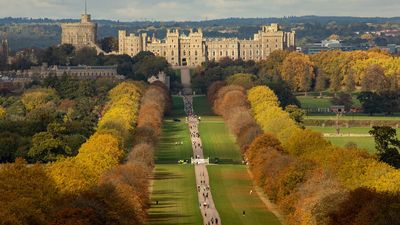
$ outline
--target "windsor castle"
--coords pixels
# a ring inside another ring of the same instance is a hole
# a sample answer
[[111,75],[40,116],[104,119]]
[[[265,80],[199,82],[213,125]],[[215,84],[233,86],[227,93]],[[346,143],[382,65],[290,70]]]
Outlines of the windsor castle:
[[[126,54],[130,56],[134,56],[142,51],[149,51],[158,56],[165,57],[168,62],[174,66],[197,66],[208,60],[212,60],[219,61],[220,59],[228,57],[234,60],[236,59],[260,61],[266,59],[270,53],[276,50],[295,49],[295,32],[284,32],[278,24],[272,24],[269,26],[263,26],[259,32],[255,34],[252,39],[224,38],[205,38],[201,29],[193,30],[187,35],[181,33],[178,29],[168,30],[165,39],[161,40],[154,37],[150,37],[145,33],[137,35],[128,33],[121,29],[118,34],[119,50],[113,54]],[[97,39],[97,24],[91,21],[90,15],[85,12],[81,17],[81,21],[77,23],[66,23],[61,25],[62,29],[62,44],[71,44],[77,48],[88,47],[95,47],[99,53],[104,52],[96,45]]]

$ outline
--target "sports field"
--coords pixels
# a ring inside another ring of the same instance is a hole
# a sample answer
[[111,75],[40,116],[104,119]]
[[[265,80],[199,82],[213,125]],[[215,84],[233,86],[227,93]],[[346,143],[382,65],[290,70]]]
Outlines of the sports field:
[[[400,123],[400,116],[397,115],[393,116],[371,116],[364,114],[359,114],[355,115],[349,114],[345,114],[339,118],[340,121],[345,120],[363,120],[376,121],[380,120],[385,121],[399,121],[399,125]],[[313,115],[305,116],[305,119],[320,120],[335,120],[337,119],[336,115],[332,114],[323,115],[319,114],[320,115]]]
[[[210,182],[212,189],[213,197],[220,215],[223,224],[236,225],[267,225],[279,225],[281,224],[275,215],[268,211],[266,207],[255,192],[250,193],[253,187],[245,166],[241,165],[216,165],[207,167],[210,175]],[[243,211],[245,211],[245,216],[243,216]]]
[[[202,219],[199,208],[197,196],[194,172],[194,167],[191,165],[156,165],[153,189],[151,197],[151,207],[149,211],[149,218],[148,220],[150,225],[198,225],[202,224]],[[158,206],[156,203],[158,200]]]
[[[333,104],[331,103],[332,97],[328,97],[326,96],[322,98],[320,98],[316,96],[312,96],[308,95],[310,96],[297,96],[297,99],[300,101],[302,109],[303,108],[308,108],[312,109],[321,108],[328,108]],[[354,108],[355,107],[360,107],[361,105],[359,101],[355,95],[353,95],[352,99]]]
[[[330,137],[326,137],[326,139],[330,141],[332,144],[343,147],[347,144],[351,142],[356,144],[359,148],[365,149],[372,154],[376,153],[375,146],[374,138],[372,137],[356,137],[358,136],[352,137],[346,136],[347,134],[351,134],[358,135],[356,134],[366,135],[372,129],[368,127],[355,127],[345,128],[341,127],[340,132],[345,136]],[[309,126],[311,127],[307,127],[307,128],[323,133],[328,133],[332,134],[336,133],[335,127],[323,127]],[[398,138],[400,138],[400,129],[396,129]]]

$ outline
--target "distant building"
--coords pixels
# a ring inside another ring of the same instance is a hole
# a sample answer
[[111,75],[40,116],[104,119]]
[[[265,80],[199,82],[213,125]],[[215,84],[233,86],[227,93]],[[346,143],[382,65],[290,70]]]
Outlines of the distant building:
[[319,43],[318,43],[307,44],[299,48],[303,53],[308,54],[316,54],[323,51],[335,50],[350,51],[356,50],[357,49],[353,46],[346,46],[342,44],[339,40],[324,40]]
[[78,23],[65,23],[61,24],[62,32],[61,40],[61,44],[70,44],[79,49],[85,47],[92,47],[96,45],[97,37],[97,24],[92,22],[89,14],[86,13],[81,15],[81,21]]
[[276,50],[295,49],[295,32],[284,32],[278,24],[272,24],[269,26],[263,26],[259,32],[255,34],[253,39],[247,40],[240,40],[236,38],[229,38],[213,39],[204,37],[201,28],[196,31],[191,30],[188,36],[180,33],[179,30],[167,30],[167,34],[165,40],[160,40],[153,37],[148,37],[147,34],[138,34],[140,35],[131,34],[127,35],[126,31],[120,30],[118,35],[119,43],[119,49],[118,54],[126,54],[132,56],[136,55],[142,51],[149,51],[158,56],[165,57],[168,62],[174,66],[197,66],[206,61],[213,60],[219,60],[228,57],[234,60],[238,59],[259,61],[267,58],[271,52]]
[[165,74],[166,73],[162,71],[157,74],[159,75],[151,76],[149,79],[148,77],[148,82],[151,84],[157,81],[159,81],[166,85],[169,90],[170,86],[170,77]]
[[37,78],[41,79],[50,76],[61,76],[65,74],[68,75],[73,76],[79,79],[94,79],[106,77],[120,79],[124,79],[124,77],[118,74],[117,70],[117,66],[55,66],[49,67],[45,64],[41,66],[32,67],[31,69],[20,71],[12,71],[0,72],[0,77],[8,77],[9,79],[24,78]]

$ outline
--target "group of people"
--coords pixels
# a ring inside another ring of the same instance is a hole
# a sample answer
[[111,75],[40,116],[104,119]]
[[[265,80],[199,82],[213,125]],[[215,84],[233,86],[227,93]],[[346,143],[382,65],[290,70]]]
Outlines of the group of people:
[[[205,165],[200,165],[198,160],[195,167],[197,178],[197,191],[199,195],[199,206],[203,214],[205,225],[219,225],[220,221],[214,207],[210,207],[211,194],[210,187],[208,183],[208,176],[207,171]],[[198,124],[200,119],[201,118],[194,114],[193,109],[192,101],[191,97],[184,96],[183,99],[184,99],[185,111],[187,115],[187,121],[189,128],[192,142],[193,150],[194,155],[196,159],[200,160],[204,158],[201,140],[200,135],[198,131]]]

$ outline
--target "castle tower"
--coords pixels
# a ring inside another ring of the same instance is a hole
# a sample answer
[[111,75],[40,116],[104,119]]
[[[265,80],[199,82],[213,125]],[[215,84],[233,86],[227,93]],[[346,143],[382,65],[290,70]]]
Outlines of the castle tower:
[[65,23],[61,24],[62,31],[61,44],[70,44],[77,48],[77,49],[85,47],[95,47],[97,40],[97,24],[91,21],[91,15],[87,13],[87,4],[85,0],[85,12],[81,16],[81,21],[78,23]]

